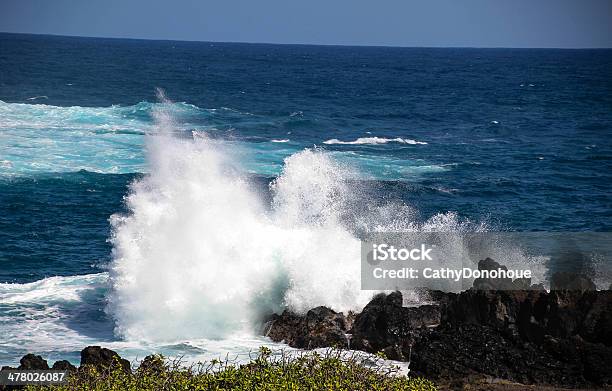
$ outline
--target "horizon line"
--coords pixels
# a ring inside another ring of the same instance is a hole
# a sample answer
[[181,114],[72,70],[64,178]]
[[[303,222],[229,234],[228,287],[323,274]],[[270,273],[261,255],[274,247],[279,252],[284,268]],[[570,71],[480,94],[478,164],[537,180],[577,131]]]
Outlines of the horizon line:
[[113,37],[96,36],[88,35],[73,35],[46,33],[13,32],[9,31],[0,31],[0,34],[43,36],[70,38],[82,38],[99,39],[122,40],[144,41],[163,42],[178,42],[201,43],[234,44],[266,45],[305,46],[353,47],[374,48],[435,49],[506,49],[529,50],[610,50],[612,47],[549,47],[527,46],[522,47],[500,46],[408,46],[381,44],[353,44],[293,43],[241,41],[219,41],[180,39],[156,38]]

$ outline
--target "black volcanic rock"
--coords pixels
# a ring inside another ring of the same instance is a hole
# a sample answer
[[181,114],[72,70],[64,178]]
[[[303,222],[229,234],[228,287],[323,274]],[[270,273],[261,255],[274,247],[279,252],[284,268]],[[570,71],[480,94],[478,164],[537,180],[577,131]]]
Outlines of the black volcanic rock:
[[311,349],[323,347],[348,347],[348,342],[346,320],[342,313],[337,313],[326,307],[321,306],[310,310],[303,316],[299,315],[287,310],[280,315],[273,315],[267,325],[266,335],[276,342],[284,341],[290,346],[298,348]]
[[515,323],[519,310],[520,302],[525,298],[518,295],[526,297],[527,293],[518,293],[511,291],[475,290],[468,290],[458,294],[449,294],[449,298],[442,314],[442,322],[452,324],[464,324],[462,323],[489,325],[489,326],[502,328]]
[[116,364],[121,365],[125,372],[131,372],[131,366],[129,361],[120,357],[119,354],[112,350],[98,346],[89,346],[81,351],[81,359],[80,366],[82,367],[88,365],[93,366],[101,370],[107,369]]
[[398,346],[402,350],[408,345],[416,329],[438,325],[440,321],[439,305],[425,305],[418,307],[402,307],[402,293],[394,292],[388,295],[380,294],[372,299],[360,314],[356,315],[352,330],[351,348],[375,352],[386,349],[392,353]]
[[[513,281],[510,279],[498,279],[480,278],[476,278],[473,283],[473,288],[480,290],[509,290],[513,289]],[[490,258],[488,258],[479,261],[478,266],[478,270],[497,270],[499,269],[507,271],[507,267],[500,264]]]
[[569,339],[556,339],[548,336],[542,345],[520,342],[507,337],[502,333],[490,327],[474,324],[465,324],[457,326],[444,325],[425,335],[413,345],[410,366],[414,374],[422,375],[435,380],[465,379],[478,374],[525,384],[549,384],[573,387],[610,384],[612,373],[612,349],[604,345],[586,342],[577,336]]
[[66,360],[59,360],[54,363],[52,367],[53,370],[60,370],[75,371],[78,369],[68,361]]
[[567,338],[573,335],[577,334],[584,319],[585,313],[588,309],[589,303],[584,300],[581,292],[575,291],[552,291],[549,293],[543,292],[536,297],[534,301],[525,302],[522,309],[520,329],[524,338],[533,342],[542,343],[542,336],[549,335],[560,338]]
[[286,310],[280,315],[274,314],[266,324],[264,334],[269,337],[275,342],[283,342],[293,347],[302,346],[304,345],[305,331],[303,327],[303,317],[288,310]]
[[596,290],[596,286],[591,279],[586,276],[579,274],[567,272],[557,272],[552,275],[550,282],[551,287],[551,291],[558,290],[592,291]]
[[[594,284],[584,276],[576,278],[561,274],[554,277],[553,288],[549,293],[540,286],[532,285],[530,280],[503,280],[477,279],[473,288],[458,294],[427,290],[420,292],[437,304],[414,307],[403,307],[402,293],[378,294],[366,306],[361,313],[344,316],[324,307],[318,307],[303,316],[286,311],[281,315],[275,315],[270,323],[268,335],[275,341],[284,341],[295,347],[343,346],[345,332],[351,333],[350,348],[375,353],[381,351],[390,359],[410,361],[411,372],[435,380],[449,381],[453,384],[473,378],[499,378],[524,384],[549,385],[576,387],[598,387],[612,384],[612,291],[594,291]],[[479,262],[479,270],[506,269],[502,265],[489,258]]]
[[162,356],[156,354],[152,354],[145,357],[138,367],[138,371],[140,372],[159,373],[163,372],[165,368],[165,364]]
[[36,355],[29,353],[22,357],[20,361],[20,365],[17,369],[26,370],[48,370],[49,368],[47,361],[43,359],[40,355]]
[[587,303],[583,318],[578,332],[586,341],[599,342],[612,347],[612,291],[608,290],[607,291],[587,292],[583,295],[583,301]]
[[310,349],[329,346],[344,347],[348,347],[348,339],[346,335],[346,322],[343,313],[337,313],[326,307],[320,306],[308,311],[305,318],[307,332],[306,347]]
[[476,290],[471,289],[458,294],[448,294],[442,312],[442,323],[458,325],[463,324],[477,324],[491,327],[509,334],[519,334],[524,340],[535,343],[542,343],[544,336],[549,335],[558,338],[568,338],[579,333],[585,340],[596,343],[601,342],[608,345],[612,342],[612,293],[608,291],[579,291],[573,290],[551,291],[518,290],[508,291]]
[[607,345],[612,344],[612,291],[573,291],[566,290],[545,292],[530,296],[532,300],[522,302],[519,329],[523,337],[532,342],[541,343],[543,336],[548,335],[558,338],[568,338],[575,335],[579,335],[587,341],[595,343],[601,342]]
[[[473,289],[476,290],[543,290],[544,288],[540,285],[531,285],[531,278],[518,278],[514,280],[507,278],[498,278],[494,279],[490,278],[476,278],[473,283]],[[508,270],[506,266],[499,263],[490,258],[487,258],[478,262],[478,270],[482,271],[486,270],[490,271],[495,270],[502,270],[506,271]]]
[[547,336],[542,346],[545,350],[555,358],[567,363],[573,366],[580,377],[586,382],[599,385],[606,384],[612,384],[612,348],[599,343],[595,344],[590,342],[585,341],[577,335],[570,338],[564,339],[559,339]]

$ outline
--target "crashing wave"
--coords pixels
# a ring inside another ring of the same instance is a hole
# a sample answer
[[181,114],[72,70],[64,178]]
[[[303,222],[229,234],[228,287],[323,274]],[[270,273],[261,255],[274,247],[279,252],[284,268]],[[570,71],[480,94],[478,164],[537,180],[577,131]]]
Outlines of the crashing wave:
[[156,132],[147,137],[147,152],[150,174],[134,182],[126,199],[129,215],[115,215],[111,218],[113,253],[111,272],[112,291],[109,300],[109,311],[116,318],[116,333],[129,340],[179,340],[187,338],[224,338],[230,335],[248,333],[262,316],[288,308],[300,313],[322,304],[338,311],[359,310],[371,299],[372,292],[360,290],[360,240],[356,232],[376,230],[463,229],[455,215],[439,215],[421,226],[415,222],[412,209],[402,204],[376,205],[376,199],[355,180],[359,175],[353,168],[334,159],[334,155],[319,149],[305,149],[286,158],[281,173],[270,185],[272,200],[269,206],[244,173],[229,144],[203,137],[185,139],[174,137],[174,116],[162,106],[156,112]]

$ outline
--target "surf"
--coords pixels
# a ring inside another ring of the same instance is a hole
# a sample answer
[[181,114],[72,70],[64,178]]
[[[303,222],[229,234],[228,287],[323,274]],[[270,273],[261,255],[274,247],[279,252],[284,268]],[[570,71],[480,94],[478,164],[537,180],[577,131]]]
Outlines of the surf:
[[[357,233],[364,230],[405,229],[410,230],[428,228],[414,222],[411,208],[401,203],[376,206],[370,192],[357,181],[360,175],[352,166],[334,160],[333,154],[317,148],[308,148],[286,157],[280,174],[269,186],[271,202],[253,184],[229,143],[202,135],[197,138],[176,137],[175,124],[170,101],[161,95],[162,104],[154,111],[155,131],[147,135],[146,152],[149,175],[132,183],[125,199],[129,214],[111,216],[113,257],[110,267],[111,292],[107,311],[116,319],[115,333],[125,339],[150,340],[180,340],[192,338],[225,338],[253,333],[259,320],[266,315],[287,308],[299,313],[321,305],[340,311],[360,310],[371,298],[372,292],[360,290],[360,242]],[[437,216],[427,223],[438,229],[456,229],[457,217]]]

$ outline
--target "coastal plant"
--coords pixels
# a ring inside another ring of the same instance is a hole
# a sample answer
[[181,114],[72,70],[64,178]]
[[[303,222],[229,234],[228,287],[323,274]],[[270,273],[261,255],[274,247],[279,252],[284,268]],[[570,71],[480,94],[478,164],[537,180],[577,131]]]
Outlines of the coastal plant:
[[27,390],[75,390],[90,391],[115,390],[119,391],[164,390],[312,390],[375,390],[435,391],[435,386],[430,381],[420,378],[407,377],[399,374],[397,368],[375,363],[364,366],[360,356],[347,354],[341,350],[330,349],[322,353],[317,352],[289,353],[285,352],[275,353],[266,348],[262,348],[248,364],[240,365],[229,360],[218,360],[187,366],[183,365],[180,360],[167,360],[160,356],[149,356],[138,368],[131,372],[125,371],[118,362],[110,367],[102,369],[90,366],[83,367],[69,375],[68,383],[60,386],[28,386]]

